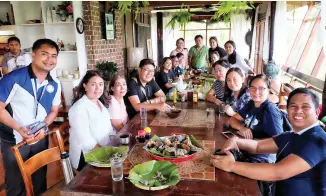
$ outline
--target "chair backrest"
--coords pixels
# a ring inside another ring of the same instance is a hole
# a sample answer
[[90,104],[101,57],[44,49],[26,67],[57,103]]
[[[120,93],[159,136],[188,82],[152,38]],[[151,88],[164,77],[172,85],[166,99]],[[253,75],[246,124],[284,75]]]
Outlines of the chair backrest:
[[67,153],[69,150],[69,136],[70,136],[69,132],[70,124],[69,126],[69,122],[70,121],[66,120],[58,127],[60,134],[61,134],[64,146],[64,149]]
[[[16,159],[23,178],[26,190],[26,195],[29,196],[33,196],[33,190],[32,177],[31,179],[32,174],[42,167],[48,164],[56,161],[61,160],[61,153],[64,152],[64,146],[63,141],[58,128],[48,132],[41,138],[39,138],[29,142],[24,141],[12,147],[11,149],[13,152]],[[47,149],[37,154],[25,161],[24,162],[20,153],[19,148],[25,145],[38,141],[49,135],[53,135],[57,138],[58,146],[56,146],[52,148]]]
[[282,83],[280,87],[279,98],[279,108],[282,109],[286,109],[286,99],[289,95],[293,89],[292,88],[288,86],[283,83]]

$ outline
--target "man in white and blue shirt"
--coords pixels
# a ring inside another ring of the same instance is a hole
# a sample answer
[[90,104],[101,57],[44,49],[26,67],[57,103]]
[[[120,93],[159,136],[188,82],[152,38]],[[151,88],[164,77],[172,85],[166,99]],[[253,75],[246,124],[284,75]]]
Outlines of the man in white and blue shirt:
[[[59,50],[57,45],[54,41],[47,39],[40,39],[33,44],[32,63],[28,66],[14,71],[4,76],[0,82],[0,120],[1,124],[0,129],[1,148],[5,172],[6,194],[11,196],[20,195],[25,195],[25,187],[15,158],[10,148],[21,141],[37,138],[41,138],[44,134],[44,128],[34,134],[27,134],[28,130],[28,125],[38,121],[45,121],[47,125],[51,124],[57,115],[60,102],[61,88],[59,82],[51,77],[50,72],[56,65]],[[21,147],[20,152],[24,160],[48,148],[48,140],[45,138],[35,143]],[[34,195],[38,195],[46,190],[46,166],[33,173],[33,182]],[[12,108],[7,108],[9,103]],[[10,113],[6,108],[10,110]]]
[[[236,137],[229,140],[224,145],[223,149],[228,156],[213,156],[211,160],[214,166],[228,172],[232,172],[252,179],[266,181],[276,181],[275,192],[275,196],[286,196],[290,195],[301,196],[308,196],[326,195],[326,133],[320,126],[318,122],[319,108],[319,98],[307,88],[298,88],[290,93],[287,103],[288,118],[293,127],[293,132],[286,132],[269,139],[258,140],[240,139]],[[254,154],[267,153],[276,153],[276,164],[262,163],[258,164],[254,163],[244,163],[235,161],[232,155],[229,151],[231,149],[242,149]]]

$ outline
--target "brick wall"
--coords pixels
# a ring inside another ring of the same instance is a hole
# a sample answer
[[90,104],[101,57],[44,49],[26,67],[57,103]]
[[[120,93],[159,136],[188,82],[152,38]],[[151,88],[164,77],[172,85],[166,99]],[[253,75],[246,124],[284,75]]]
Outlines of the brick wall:
[[123,59],[124,51],[124,40],[123,25],[119,14],[116,10],[115,14],[116,40],[102,40],[101,37],[100,12],[99,11],[99,1],[83,1],[83,12],[85,23],[84,28],[87,57],[88,69],[95,69],[96,62],[107,61],[111,61],[116,63],[119,67],[119,71],[122,75],[124,72],[124,57]]

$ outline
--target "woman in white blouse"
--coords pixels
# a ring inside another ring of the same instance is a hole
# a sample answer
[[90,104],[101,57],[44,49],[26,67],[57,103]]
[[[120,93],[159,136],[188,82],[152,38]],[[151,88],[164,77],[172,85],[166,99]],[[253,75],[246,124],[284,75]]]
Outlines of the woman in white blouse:
[[100,147],[110,145],[110,135],[116,135],[111,125],[109,113],[107,109],[101,102],[104,89],[104,81],[98,71],[91,70],[87,72],[78,86],[72,102],[72,106],[69,111],[70,135],[69,141],[70,143],[70,158],[73,167],[79,171],[86,165],[84,158],[84,155],[92,150]]
[[110,82],[109,87],[109,98],[107,102],[106,100],[105,106],[107,106],[110,114],[110,117],[111,123],[115,131],[120,131],[128,121],[128,115],[126,111],[126,108],[123,97],[126,95],[127,91],[127,87],[126,80],[123,76],[117,75],[115,76],[114,76]]

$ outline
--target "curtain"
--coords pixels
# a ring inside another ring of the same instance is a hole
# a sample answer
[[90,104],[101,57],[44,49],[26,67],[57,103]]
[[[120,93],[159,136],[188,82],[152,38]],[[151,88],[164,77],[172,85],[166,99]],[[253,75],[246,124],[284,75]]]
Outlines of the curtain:
[[179,37],[178,38],[179,25],[176,25],[176,27],[174,29],[166,28],[166,26],[171,19],[172,18],[172,14],[168,13],[164,13],[163,16],[163,30],[164,28],[163,35],[163,56],[165,57],[170,56],[171,51],[175,49],[176,47],[176,41]]
[[286,59],[287,55],[283,55],[287,53],[287,51],[285,45],[286,42],[287,28],[284,28],[284,24],[288,23],[287,22],[287,6],[286,1],[277,1],[276,4],[276,9],[274,27],[274,44],[273,59],[277,65],[282,66],[285,64]]
[[244,14],[233,14],[235,15],[231,15],[231,40],[233,40],[234,41],[236,45],[236,49],[237,53],[241,55],[243,58],[248,59],[249,57],[249,47],[246,43],[245,40],[245,36],[249,29],[250,30],[251,29],[250,20],[251,19],[246,20],[246,15]]

